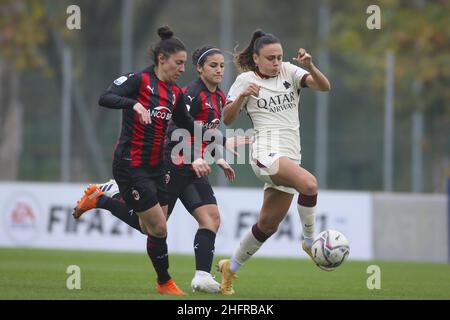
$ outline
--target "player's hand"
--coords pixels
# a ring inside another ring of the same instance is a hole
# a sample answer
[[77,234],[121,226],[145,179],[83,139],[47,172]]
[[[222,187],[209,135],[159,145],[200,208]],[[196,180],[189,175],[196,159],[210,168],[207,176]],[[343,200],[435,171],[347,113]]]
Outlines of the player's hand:
[[234,150],[237,146],[247,144],[252,144],[254,141],[253,137],[245,136],[237,136],[233,137],[227,138],[225,145],[226,150],[239,157],[240,156],[238,152]]
[[229,164],[222,158],[221,158],[216,161],[216,164],[223,170],[226,177],[230,182],[232,182],[234,181],[236,176],[235,173],[235,172]]
[[308,53],[307,53],[305,49],[301,48],[300,48],[296,57],[292,59],[297,62],[299,65],[307,70],[311,69],[312,65],[312,56]]
[[211,168],[203,158],[197,158],[192,164],[192,166],[195,172],[199,178],[204,177],[205,177],[211,173]]
[[144,125],[152,123],[151,122],[150,116],[148,111],[142,104],[138,102],[133,106],[133,110],[138,114],[140,123]]
[[253,96],[258,97],[259,95],[260,86],[257,85],[253,83],[252,83],[242,92],[242,96],[246,97],[251,96]]

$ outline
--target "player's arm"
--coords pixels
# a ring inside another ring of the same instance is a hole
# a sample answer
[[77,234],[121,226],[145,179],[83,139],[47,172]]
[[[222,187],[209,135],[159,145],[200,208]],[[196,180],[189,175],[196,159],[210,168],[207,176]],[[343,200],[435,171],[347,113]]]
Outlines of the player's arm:
[[115,80],[105,92],[99,97],[99,105],[107,108],[116,109],[123,109],[134,110],[138,115],[140,123],[145,125],[151,123],[151,119],[147,109],[133,97],[138,97],[141,78],[141,74],[130,74],[127,76],[122,76]]
[[113,109],[132,109],[138,102],[135,98],[139,94],[140,78],[140,74],[132,74],[126,75],[120,77],[114,81],[100,97],[98,102],[100,106]]
[[224,160],[223,158],[220,158],[216,160],[216,164],[223,170],[226,177],[230,182],[233,182],[235,180],[236,176],[235,172],[229,164],[229,163]]
[[295,61],[303,68],[309,72],[309,74],[305,79],[304,84],[308,87],[314,90],[321,91],[329,91],[331,88],[330,82],[322,72],[313,64],[312,60],[312,56],[308,53],[301,47],[298,52],[297,57],[292,59]]
[[223,110],[223,120],[224,124],[228,126],[236,120],[239,115],[242,106],[246,101],[248,97],[252,95],[256,97],[259,95],[259,91],[260,87],[252,82],[243,92],[238,95],[236,99],[232,100],[228,100]]

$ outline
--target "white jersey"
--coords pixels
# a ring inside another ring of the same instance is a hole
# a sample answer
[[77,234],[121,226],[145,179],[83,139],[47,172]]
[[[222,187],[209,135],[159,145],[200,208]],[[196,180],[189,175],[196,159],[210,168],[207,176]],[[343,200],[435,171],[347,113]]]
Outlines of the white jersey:
[[231,87],[228,95],[227,100],[234,101],[252,83],[260,86],[259,97],[250,96],[242,103],[241,108],[246,110],[253,124],[255,135],[255,142],[253,145],[253,157],[257,158],[276,153],[280,156],[287,156],[293,160],[301,161],[301,153],[299,127],[299,116],[298,112],[299,104],[299,96],[301,88],[301,84],[309,73],[305,70],[288,62],[283,62],[280,73],[277,77],[263,79],[252,71],[246,72],[239,75]]

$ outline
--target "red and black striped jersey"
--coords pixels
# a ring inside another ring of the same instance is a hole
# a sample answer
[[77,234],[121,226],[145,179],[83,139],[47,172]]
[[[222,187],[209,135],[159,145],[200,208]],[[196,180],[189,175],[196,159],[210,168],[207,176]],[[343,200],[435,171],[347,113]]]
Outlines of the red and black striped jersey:
[[[201,125],[203,130],[216,129],[220,124],[222,109],[225,103],[225,95],[219,87],[215,92],[210,92],[200,77],[199,79],[188,84],[183,90],[189,112],[194,119],[196,124]],[[173,135],[174,131],[179,128],[172,120],[169,125],[168,136],[168,140],[166,152],[166,159],[171,165],[172,169],[178,169],[182,171],[181,173],[189,174],[193,173],[192,165],[186,163],[185,156],[182,151],[173,148],[180,142],[177,135]],[[191,150],[190,159],[191,162],[200,156],[196,154],[194,147],[195,137],[191,136],[188,142]],[[201,155],[203,158],[206,147],[212,142],[204,139],[201,143]]]
[[[126,161],[132,167],[148,166],[158,168],[163,166],[165,154],[165,143],[169,121],[173,121],[178,126],[186,129],[193,135],[195,125],[193,119],[188,113],[183,92],[176,84],[169,84],[158,79],[154,71],[153,65],[140,72],[124,75],[115,80],[99,100],[100,106],[116,109],[122,109],[122,125],[121,132],[114,151],[114,160]],[[132,108],[139,101],[149,112],[151,123],[146,125],[140,123],[138,115]]]

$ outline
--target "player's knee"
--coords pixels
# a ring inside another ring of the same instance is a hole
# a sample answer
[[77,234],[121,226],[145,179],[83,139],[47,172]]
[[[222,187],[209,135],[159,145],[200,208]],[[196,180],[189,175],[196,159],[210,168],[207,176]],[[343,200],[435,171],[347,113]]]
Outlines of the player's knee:
[[141,231],[142,234],[147,235],[149,234],[145,225],[141,219],[139,219],[139,224]]
[[146,233],[152,235],[156,237],[162,238],[167,236],[167,226],[165,222],[166,221],[159,223],[155,223],[154,225],[150,226],[146,226]]
[[301,187],[299,191],[304,194],[307,195],[313,195],[317,194],[318,190],[318,186],[317,179],[313,176],[312,176],[303,181]]
[[209,215],[211,226],[216,232],[217,232],[219,228],[220,224],[220,215],[218,211],[214,211]]
[[199,228],[203,228],[211,230],[216,233],[217,233],[218,230],[220,225],[220,215],[218,211],[211,211],[204,215],[200,218],[197,219],[199,224]]

